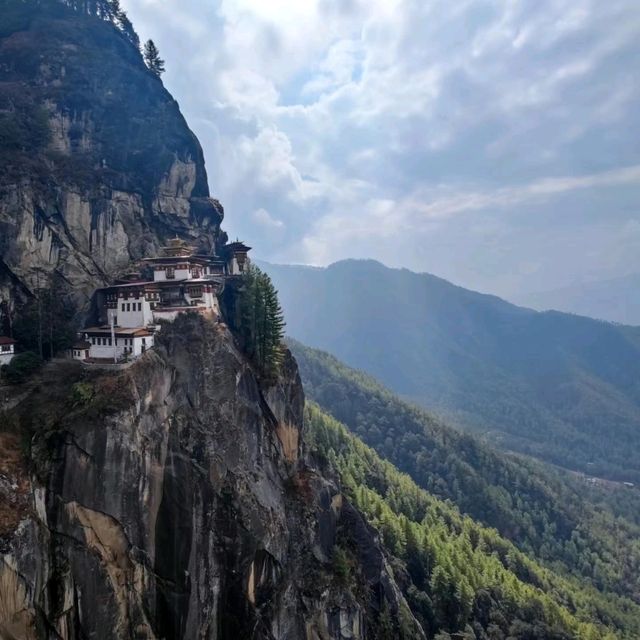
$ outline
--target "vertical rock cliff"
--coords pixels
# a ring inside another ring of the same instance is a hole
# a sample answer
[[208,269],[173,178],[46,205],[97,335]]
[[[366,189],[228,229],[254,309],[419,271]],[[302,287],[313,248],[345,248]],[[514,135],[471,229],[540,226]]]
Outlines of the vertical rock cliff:
[[156,77],[147,70],[138,49],[111,23],[76,11],[55,0],[9,0],[1,4],[0,45],[0,300],[5,308],[23,300],[55,274],[81,310],[85,306],[92,291],[138,259],[153,252],[167,237],[180,236],[209,247],[217,240],[224,211],[218,202],[210,198],[201,147],[180,113],[178,105]]
[[[289,354],[275,383],[259,379],[227,327],[187,313],[159,333],[156,348],[122,371],[91,370],[75,362],[53,361],[24,386],[0,387],[0,636],[1,640],[172,639],[340,640],[389,637],[391,619],[394,637],[424,638],[404,601],[373,530],[343,496],[335,480],[323,476],[305,454],[302,431],[303,393],[295,362]],[[210,250],[224,243],[221,205],[210,197],[201,148],[161,81],[148,71],[130,38],[110,22],[85,12],[101,3],[46,0],[9,0],[0,5],[0,309],[5,315],[54,279],[83,311],[94,288],[108,282],[174,234]]]
[[53,363],[4,417],[3,444],[8,453],[0,471],[0,541],[3,558],[0,568],[0,636],[4,638],[175,638],[338,639],[379,638],[381,613],[387,610],[414,639],[424,635],[410,614],[373,532],[332,481],[323,478],[305,458],[301,430],[304,399],[295,361],[288,355],[278,381],[265,388],[237,348],[229,331],[193,315],[183,315],[161,335],[158,348],[124,371],[95,374],[74,363]]

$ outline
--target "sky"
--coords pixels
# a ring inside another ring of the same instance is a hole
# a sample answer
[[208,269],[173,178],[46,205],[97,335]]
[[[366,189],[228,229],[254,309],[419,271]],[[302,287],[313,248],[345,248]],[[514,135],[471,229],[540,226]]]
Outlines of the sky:
[[123,0],[123,4],[142,39],[153,38],[166,62],[165,82],[204,148],[211,192],[225,206],[225,230],[253,246],[256,257],[273,262],[324,265],[345,258],[375,258],[388,265],[433,273],[470,288],[507,296],[640,272],[640,11],[637,0],[298,0]]

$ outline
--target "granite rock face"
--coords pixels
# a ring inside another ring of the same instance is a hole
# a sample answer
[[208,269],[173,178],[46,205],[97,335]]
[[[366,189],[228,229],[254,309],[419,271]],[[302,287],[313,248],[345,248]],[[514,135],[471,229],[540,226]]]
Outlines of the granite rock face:
[[53,273],[60,276],[80,310],[86,309],[92,290],[130,267],[131,263],[156,251],[167,238],[177,235],[208,249],[218,241],[223,213],[221,205],[210,197],[201,147],[162,82],[147,70],[137,49],[111,24],[91,16],[78,14],[58,1],[10,0],[3,5],[3,23],[0,27],[0,299],[6,309],[26,299],[37,288],[45,286]]
[[[377,638],[376,621],[382,609],[404,618],[414,638],[425,637],[409,611],[374,533],[332,480],[324,478],[307,460],[301,436],[304,398],[295,362],[289,355],[277,382],[265,387],[236,347],[228,329],[186,314],[165,330],[158,347],[125,371],[89,373],[71,363],[50,365],[43,375],[50,377],[20,398],[7,417],[19,433],[33,433],[29,459],[23,460],[17,448],[13,464],[0,469],[0,494],[20,507],[10,522],[0,513],[0,636],[10,638],[167,638],[343,640]],[[351,562],[349,576],[337,575],[334,566],[335,544],[348,551]]]
[[[403,620],[404,638],[425,637],[403,599],[375,533],[342,495],[336,480],[325,476],[305,453],[302,429],[304,398],[295,360],[288,353],[278,379],[267,383],[256,374],[224,324],[211,324],[197,316],[183,315],[159,333],[155,348],[123,371],[90,370],[75,362],[51,361],[30,383],[0,390],[0,636],[1,640],[191,640],[361,640],[378,638],[382,611]],[[6,0],[0,24],[0,323],[37,289],[62,281],[80,313],[87,310],[93,289],[107,283],[176,235],[206,250],[223,245],[222,207],[209,193],[201,148],[161,81],[148,72],[137,49],[113,24],[73,11],[57,0]]]

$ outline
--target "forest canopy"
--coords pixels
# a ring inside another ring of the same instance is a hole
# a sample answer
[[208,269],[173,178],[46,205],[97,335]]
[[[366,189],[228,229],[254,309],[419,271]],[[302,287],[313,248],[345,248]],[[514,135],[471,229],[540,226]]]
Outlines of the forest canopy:
[[640,606],[629,599],[612,594],[602,594],[586,582],[557,574],[524,554],[495,530],[483,526],[463,515],[453,506],[432,496],[348,432],[346,427],[327,415],[316,405],[309,403],[306,412],[306,426],[310,446],[338,471],[348,496],[381,533],[383,544],[401,563],[399,571],[408,573],[411,582],[403,590],[412,611],[430,637],[449,638],[449,632],[469,632],[468,636],[483,640],[562,640],[572,638],[587,640],[633,639],[640,635]]

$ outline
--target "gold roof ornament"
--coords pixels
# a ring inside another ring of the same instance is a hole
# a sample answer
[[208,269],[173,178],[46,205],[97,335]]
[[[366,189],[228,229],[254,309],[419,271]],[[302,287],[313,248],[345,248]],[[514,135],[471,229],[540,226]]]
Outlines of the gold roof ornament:
[[169,257],[182,256],[189,256],[193,251],[192,249],[185,240],[181,239],[176,236],[175,238],[168,240],[167,245],[162,247],[160,252],[161,256]]

